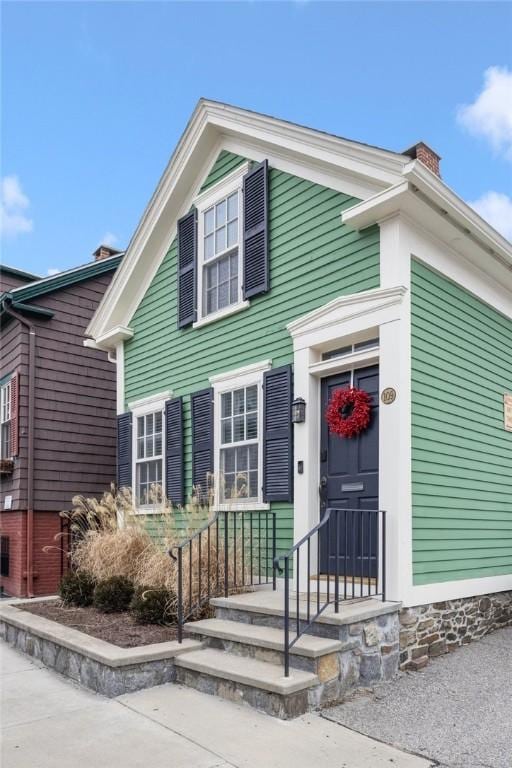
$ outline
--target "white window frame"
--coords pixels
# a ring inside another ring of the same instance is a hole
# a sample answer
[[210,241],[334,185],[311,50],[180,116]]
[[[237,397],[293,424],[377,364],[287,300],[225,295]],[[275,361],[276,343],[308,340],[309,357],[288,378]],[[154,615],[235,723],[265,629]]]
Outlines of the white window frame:
[[166,439],[165,416],[165,401],[171,397],[171,392],[166,392],[136,401],[129,404],[129,409],[132,414],[132,491],[133,507],[136,514],[160,514],[164,507],[164,502],[161,504],[137,504],[137,464],[144,462],[153,460],[153,458],[137,459],[137,421],[138,417],[145,416],[152,413],[162,412],[162,492],[165,497],[165,453]]
[[1,435],[4,424],[11,424],[12,420],[12,378],[2,384],[0,390],[0,458],[5,459],[11,458],[10,450],[11,440],[10,436],[11,428],[9,428],[9,444],[7,454],[3,456],[3,435]]
[[[271,368],[271,360],[266,360],[218,375],[210,377],[209,381],[214,391],[214,475],[215,479],[214,498],[214,511],[270,510],[270,504],[263,502],[263,373]],[[257,500],[241,500],[220,503],[220,452],[223,447],[236,447],[236,442],[222,447],[221,441],[221,394],[238,389],[249,387],[257,385],[258,403],[258,495]]]
[[[243,178],[249,168],[249,164],[246,162],[215,184],[196,197],[194,203],[197,209],[198,219],[197,244],[197,320],[193,323],[194,328],[200,327],[240,311],[249,306],[249,301],[243,299],[242,285],[243,281],[243,230],[242,226],[243,208]],[[220,255],[206,261],[204,257],[204,214],[209,209],[235,192],[238,192],[238,293],[237,302],[214,312],[208,314],[204,313],[203,298],[204,277],[205,268],[223,256],[228,254],[232,249],[227,249]]]

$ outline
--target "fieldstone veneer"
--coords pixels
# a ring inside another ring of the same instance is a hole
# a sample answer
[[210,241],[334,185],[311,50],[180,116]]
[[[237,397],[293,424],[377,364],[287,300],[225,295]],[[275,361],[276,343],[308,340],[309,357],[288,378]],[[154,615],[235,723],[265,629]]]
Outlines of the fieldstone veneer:
[[400,613],[400,669],[405,670],[419,670],[426,666],[431,658],[444,654],[480,638],[496,629],[512,625],[512,591],[452,600],[403,609]]

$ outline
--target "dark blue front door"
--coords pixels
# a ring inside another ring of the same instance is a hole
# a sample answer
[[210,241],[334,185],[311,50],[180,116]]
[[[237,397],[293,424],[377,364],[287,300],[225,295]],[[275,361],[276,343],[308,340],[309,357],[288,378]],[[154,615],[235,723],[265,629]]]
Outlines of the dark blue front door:
[[[353,386],[366,391],[372,398],[372,412],[369,427],[358,436],[349,439],[330,433],[325,418],[325,410],[333,390],[351,386],[351,372],[345,372],[322,379],[321,402],[320,513],[322,517],[327,508],[356,509],[378,509],[379,441],[378,437],[379,385],[379,370],[377,365],[366,368],[355,370],[353,376]],[[320,573],[336,573],[336,550],[339,554],[338,573],[364,577],[376,577],[376,559],[378,536],[377,524],[373,525],[361,520],[361,515],[339,515],[338,535],[338,546],[336,546],[336,526],[332,520],[329,543],[327,527],[323,529],[320,556]]]

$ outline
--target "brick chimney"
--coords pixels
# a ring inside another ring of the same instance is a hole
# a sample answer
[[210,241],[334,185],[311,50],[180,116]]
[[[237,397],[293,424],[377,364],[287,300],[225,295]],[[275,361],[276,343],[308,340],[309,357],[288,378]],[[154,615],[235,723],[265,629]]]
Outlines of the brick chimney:
[[440,170],[440,163],[441,157],[423,142],[419,142],[403,152],[402,154],[418,160],[428,168],[428,169],[439,177],[441,177]]
[[102,260],[115,255],[122,252],[107,245],[102,244],[93,252],[93,256],[95,261]]

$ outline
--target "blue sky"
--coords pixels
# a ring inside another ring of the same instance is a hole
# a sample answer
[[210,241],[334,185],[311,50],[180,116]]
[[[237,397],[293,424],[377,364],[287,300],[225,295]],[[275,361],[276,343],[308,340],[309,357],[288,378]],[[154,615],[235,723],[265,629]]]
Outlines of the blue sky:
[[209,97],[398,151],[422,139],[441,154],[443,179],[467,201],[473,202],[512,238],[512,4],[485,2],[372,3],[262,2],[217,3],[89,2],[17,2],[3,3],[2,64],[2,261],[41,274],[87,262],[94,248],[104,239],[125,248],[200,95]]

